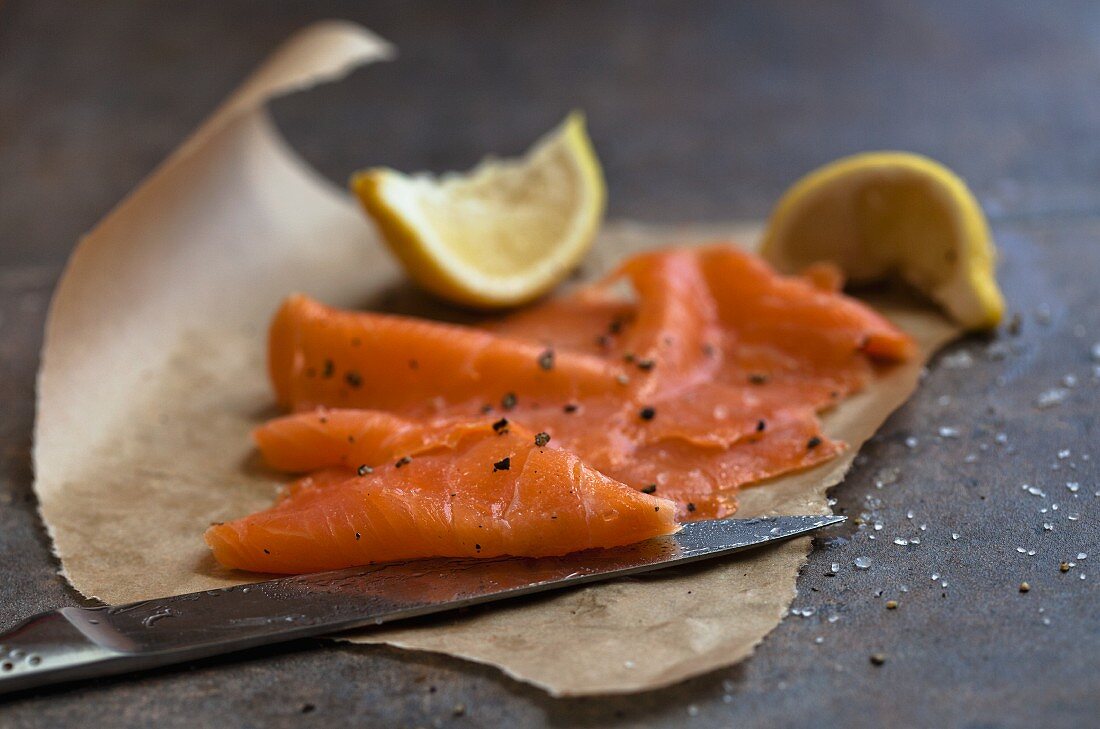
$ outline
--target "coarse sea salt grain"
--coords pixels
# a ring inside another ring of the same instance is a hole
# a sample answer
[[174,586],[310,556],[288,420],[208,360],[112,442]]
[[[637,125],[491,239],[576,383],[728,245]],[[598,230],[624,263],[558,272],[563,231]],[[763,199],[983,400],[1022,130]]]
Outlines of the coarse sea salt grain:
[[856,568],[861,570],[865,570],[870,568],[872,563],[870,558],[863,556],[855,558],[853,563]]
[[973,364],[973,357],[969,352],[964,350],[946,355],[941,359],[941,363],[944,368],[951,369],[965,369],[970,368]]
[[960,434],[959,428],[948,426],[941,426],[938,430],[939,436],[943,438],[958,438]]
[[1035,402],[1035,406],[1040,409],[1045,409],[1057,406],[1061,404],[1065,401],[1069,394],[1067,390],[1063,388],[1052,388],[1041,393],[1037,398]]

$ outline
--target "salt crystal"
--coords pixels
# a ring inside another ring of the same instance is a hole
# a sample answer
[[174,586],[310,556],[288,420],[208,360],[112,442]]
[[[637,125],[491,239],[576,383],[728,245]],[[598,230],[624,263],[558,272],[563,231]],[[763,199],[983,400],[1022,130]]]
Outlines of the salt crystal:
[[895,545],[904,546],[909,545],[909,541],[906,539],[898,537],[893,540]]
[[814,639],[815,644],[821,644],[824,642],[824,638],[821,636],[819,636]]
[[836,614],[832,614],[834,615],[830,615],[827,619],[827,622],[832,623],[833,623],[837,622],[840,618],[840,616]]
[[1051,531],[1054,529],[1054,525],[1048,522],[1047,522],[1043,524],[1043,529],[1047,531]]
[[927,524],[921,524],[919,527],[920,531],[926,531],[927,529]]
[[1022,553],[1026,553],[1027,550],[1025,548],[1021,547],[1017,547],[1016,550],[1017,552]]
[[959,437],[960,433],[959,429],[955,427],[945,426],[941,426],[938,430],[938,434],[943,438],[955,438]]
[[963,459],[965,463],[973,463],[977,462],[978,458],[977,454],[967,454]]
[[1027,551],[1027,555],[1030,556],[1035,556],[1037,552],[1033,549]]
[[960,535],[956,533],[952,533],[951,537],[953,541],[954,540],[958,540],[960,536]]
[[1076,521],[1080,518],[1078,514],[1069,514],[1071,515],[1067,515],[1067,519],[1070,521]]
[[863,556],[855,558],[853,565],[858,569],[863,570],[869,569],[872,563],[870,558]]
[[900,470],[896,467],[886,467],[877,471],[874,476],[875,487],[880,488],[885,485],[889,485],[898,481],[900,474]]
[[840,564],[835,562],[831,564],[831,571],[835,573],[838,573],[840,569]]
[[687,707],[687,714],[692,717],[698,716],[699,712],[699,708],[694,704],[692,704]]
[[915,536],[910,538],[909,543],[915,545],[919,545],[921,542],[920,538]]
[[1073,493],[1077,493],[1079,489],[1079,482],[1066,482],[1066,486],[1069,491]]
[[1069,458],[1071,454],[1071,451],[1067,449],[1063,449],[1058,451],[1057,455],[1058,459],[1063,460]]
[[876,531],[880,531],[884,528],[882,522],[875,522],[873,526],[874,530]]
[[931,577],[932,581],[935,581],[940,579],[940,575],[937,573],[932,573]]
[[966,350],[946,355],[941,360],[942,366],[948,369],[966,369],[971,367],[973,363],[973,357]]
[[1026,489],[1029,494],[1046,498],[1045,497],[1046,495],[1040,488],[1033,486],[1028,486]]
[[1008,442],[1008,438],[1007,434],[1002,432],[996,434],[994,440],[1000,444],[1004,444]]
[[1088,557],[1087,553],[1083,552],[1079,552],[1076,558],[1079,560],[1083,560],[1087,558]]
[[1069,394],[1067,390],[1062,388],[1052,388],[1041,393],[1035,401],[1035,406],[1041,409],[1045,409],[1057,406],[1061,404],[1065,401]]
[[1071,388],[1075,387],[1077,383],[1077,379],[1075,375],[1071,374],[1067,374],[1063,376],[1062,381],[1063,386],[1067,388]]
[[914,517],[914,511],[912,510],[908,510],[906,514],[907,519],[913,519]]
[[906,438],[904,442],[907,447],[911,449],[915,449],[918,445],[919,441],[916,437],[911,436]]

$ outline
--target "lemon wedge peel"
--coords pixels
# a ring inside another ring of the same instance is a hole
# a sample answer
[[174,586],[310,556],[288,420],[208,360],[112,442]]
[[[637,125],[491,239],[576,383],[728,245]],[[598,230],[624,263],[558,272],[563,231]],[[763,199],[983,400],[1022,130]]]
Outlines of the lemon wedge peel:
[[903,152],[870,152],[839,159],[804,176],[784,194],[771,216],[761,252],[778,269],[793,273],[818,260],[832,260],[856,283],[897,275],[932,298],[956,321],[968,329],[987,329],[996,326],[1003,316],[1004,302],[995,277],[996,252],[983,211],[964,181],[943,165],[924,156]]
[[426,174],[407,175],[387,168],[368,169],[353,175],[350,186],[409,275],[424,288],[449,301],[476,308],[489,309],[516,306],[545,294],[571,272],[594,242],[605,211],[606,191],[603,174],[580,112],[573,112],[556,128],[536,142],[521,158],[500,160],[489,157],[467,173],[450,173],[437,177]]

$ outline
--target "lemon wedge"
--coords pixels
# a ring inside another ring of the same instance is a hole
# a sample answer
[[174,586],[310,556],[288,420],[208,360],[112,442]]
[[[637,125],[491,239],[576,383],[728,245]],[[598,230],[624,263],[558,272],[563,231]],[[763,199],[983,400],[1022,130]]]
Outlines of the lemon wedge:
[[503,160],[488,158],[467,173],[449,173],[437,178],[426,174],[408,175],[382,167],[355,173],[350,185],[393,253],[398,257],[410,277],[426,289],[454,303],[486,309],[513,306],[529,301],[549,291],[575,267],[594,241],[604,213],[606,193],[602,171],[586,130],[583,115],[574,111],[563,123],[539,140],[522,158]]
[[763,256],[784,272],[797,272],[816,262],[829,261],[837,264],[854,284],[898,276],[937,302],[953,319],[968,329],[994,328],[1003,316],[1004,302],[995,277],[996,252],[984,214],[972,193],[958,176],[938,162],[916,154],[897,152],[872,152],[846,157],[813,171],[794,184],[782,197],[769,220],[762,249]]

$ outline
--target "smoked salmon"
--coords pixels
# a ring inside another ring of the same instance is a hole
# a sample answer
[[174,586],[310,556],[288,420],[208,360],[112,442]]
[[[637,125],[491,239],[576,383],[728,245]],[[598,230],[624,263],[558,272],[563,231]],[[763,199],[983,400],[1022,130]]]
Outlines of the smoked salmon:
[[[269,366],[279,401],[299,413],[261,427],[255,434],[264,457],[277,469],[304,471],[363,460],[363,450],[395,448],[397,435],[418,424],[441,438],[452,424],[487,412],[534,430],[548,432],[560,446],[576,453],[585,463],[636,488],[653,490],[678,502],[681,519],[727,516],[734,511],[736,488],[829,460],[844,447],[822,434],[817,414],[862,387],[880,365],[909,358],[914,350],[910,338],[868,307],[836,290],[836,273],[819,271],[807,278],[779,276],[761,259],[731,247],[718,245],[694,249],[673,249],[635,256],[598,283],[477,329],[376,314],[339,311],[298,295],[287,300],[272,325]],[[326,423],[310,410],[319,406],[333,408]]]
[[674,531],[677,520],[726,517],[736,511],[738,489],[832,459],[846,447],[822,433],[819,414],[865,386],[880,369],[914,356],[914,341],[879,314],[842,293],[838,271],[818,265],[804,276],[780,276],[758,257],[725,245],[651,252],[633,257],[596,283],[480,326],[460,326],[389,315],[339,310],[298,294],[285,300],[271,326],[267,364],[278,402],[291,413],[257,427],[253,437],[266,463],[279,470],[306,475],[271,509],[208,530],[207,541],[225,566],[269,572],[297,572],[386,560],[433,556],[539,556],[618,545]]
[[480,426],[470,425],[460,435],[434,450],[367,469],[323,469],[294,483],[273,508],[240,519],[210,527],[205,537],[217,560],[226,567],[262,572],[295,573],[326,570],[375,562],[431,557],[554,556],[585,549],[619,546],[677,531],[673,502],[636,491],[584,465],[579,458],[516,426],[504,430],[487,422]]

